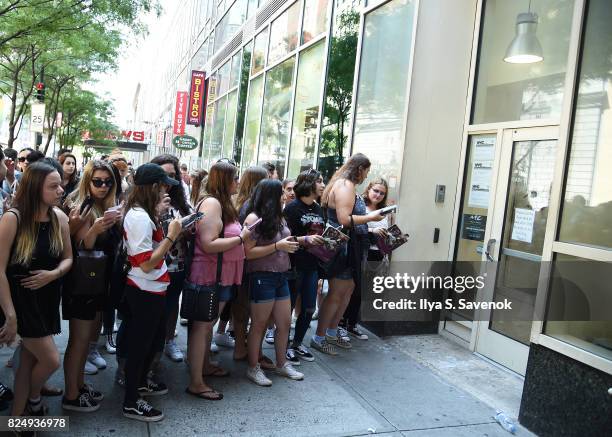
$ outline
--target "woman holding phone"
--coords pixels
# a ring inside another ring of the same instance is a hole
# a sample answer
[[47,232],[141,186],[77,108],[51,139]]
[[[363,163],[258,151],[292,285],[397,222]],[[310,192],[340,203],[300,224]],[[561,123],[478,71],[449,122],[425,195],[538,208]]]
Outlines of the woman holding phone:
[[121,326],[124,330],[127,355],[125,366],[125,394],[123,406],[123,415],[128,418],[149,422],[162,420],[164,416],[162,412],[154,408],[140,397],[162,395],[168,392],[166,385],[148,378],[148,373],[155,355],[163,347],[166,329],[165,318],[166,300],[166,291],[170,282],[170,277],[165,259],[182,230],[181,220],[177,219],[171,220],[165,237],[159,218],[158,206],[170,188],[179,184],[178,180],[168,177],[163,168],[156,164],[149,163],[139,166],[134,177],[134,185],[128,197],[123,228],[124,240],[131,268],[128,273],[126,286],[123,298],[126,303],[126,313]]
[[[238,192],[238,168],[226,160],[220,160],[211,167],[206,184],[206,195],[199,205],[198,212],[204,213],[205,218],[196,225],[195,248],[190,272],[189,283],[201,286],[216,286],[219,305],[218,313],[222,312],[226,303],[232,299],[234,287],[241,284],[244,261],[244,253],[243,244],[249,232],[242,228],[238,220],[238,214],[230,198]],[[187,394],[208,400],[219,400],[223,398],[222,394],[208,386],[204,380],[204,376],[225,376],[229,374],[226,370],[210,363],[209,356],[214,321],[204,321],[190,320],[188,340],[188,356],[190,371],[190,383],[186,390]],[[220,283],[217,285],[217,273],[219,253],[222,253]]]
[[297,238],[291,236],[282,212],[282,184],[279,180],[266,179],[259,182],[251,200],[250,212],[243,223],[247,227],[262,219],[252,230],[252,238],[245,242],[245,248],[251,296],[251,325],[248,337],[248,364],[247,377],[256,384],[262,386],[269,386],[273,383],[264,373],[259,362],[262,342],[268,321],[272,316],[276,327],[275,333],[276,373],[294,380],[301,380],[305,376],[294,369],[286,359],[287,341],[290,328],[291,309],[290,296],[286,275],[291,266],[289,254],[298,250],[299,246]]
[[55,207],[60,204],[63,192],[60,175],[53,166],[42,162],[31,164],[22,177],[12,208],[5,213],[0,221],[0,233],[4,241],[0,248],[0,304],[3,314],[0,331],[0,344],[13,342],[16,332],[22,337],[22,348],[15,379],[15,397],[10,415],[19,416],[25,413],[27,403],[27,412],[32,415],[44,415],[45,411],[40,398],[41,390],[45,382],[60,367],[60,358],[52,336],[60,333],[60,280],[72,267],[72,255],[67,216]]
[[[96,411],[100,407],[99,403],[103,398],[103,394],[84,382],[84,368],[87,361],[99,368],[106,368],[106,363],[97,350],[97,341],[102,321],[101,314],[105,308],[108,294],[97,296],[84,295],[75,290],[75,285],[70,279],[65,282],[63,289],[62,310],[64,319],[69,321],[69,337],[64,359],[65,395],[61,406],[67,410],[86,412]],[[115,206],[115,186],[116,182],[112,168],[104,161],[92,160],[85,167],[78,188],[68,196],[66,203],[73,231],[72,240],[76,248],[103,251],[107,257],[107,268],[104,279],[107,290],[111,280],[110,271],[115,251],[120,239],[120,229],[117,225],[122,218],[120,211],[108,211]]]
[[369,159],[361,153],[357,153],[349,158],[345,164],[337,170],[331,179],[322,196],[322,206],[327,209],[328,224],[335,227],[341,226],[349,229],[351,239],[348,244],[344,246],[336,267],[329,275],[329,292],[323,303],[319,313],[319,318],[316,332],[311,341],[311,347],[331,355],[337,355],[336,347],[347,349],[352,348],[349,339],[340,333],[338,326],[349,302],[355,286],[354,276],[360,272],[362,259],[368,246],[368,222],[382,220],[383,216],[375,212],[367,213],[363,199],[356,194],[356,187],[366,179],[371,166]]

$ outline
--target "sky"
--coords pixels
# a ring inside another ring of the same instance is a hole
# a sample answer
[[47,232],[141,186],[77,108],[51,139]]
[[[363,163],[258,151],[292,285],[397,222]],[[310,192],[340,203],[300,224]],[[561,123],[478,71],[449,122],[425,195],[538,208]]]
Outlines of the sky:
[[113,122],[121,129],[131,128],[131,120],[133,115],[132,104],[138,81],[146,67],[146,60],[151,58],[154,43],[159,34],[155,33],[166,27],[166,22],[171,19],[172,6],[175,0],[159,0],[163,8],[160,18],[153,13],[142,15],[142,19],[149,29],[148,35],[138,37],[130,36],[121,51],[117,70],[95,77],[96,82],[88,85],[89,89],[114,101],[115,111]]

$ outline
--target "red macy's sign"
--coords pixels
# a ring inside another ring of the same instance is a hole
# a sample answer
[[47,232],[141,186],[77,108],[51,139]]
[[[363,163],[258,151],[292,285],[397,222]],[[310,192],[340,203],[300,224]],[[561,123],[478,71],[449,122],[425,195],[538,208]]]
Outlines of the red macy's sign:
[[189,104],[189,109],[187,121],[187,124],[198,126],[201,124],[202,116],[203,97],[205,92],[205,72],[192,70]]
[[185,124],[187,101],[187,92],[179,91],[181,92],[177,92],[175,111],[173,133],[176,135],[184,135],[185,131]]

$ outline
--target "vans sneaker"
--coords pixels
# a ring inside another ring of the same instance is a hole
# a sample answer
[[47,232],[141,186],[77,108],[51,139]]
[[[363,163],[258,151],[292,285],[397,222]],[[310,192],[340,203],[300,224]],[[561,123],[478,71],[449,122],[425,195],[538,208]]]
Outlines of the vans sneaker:
[[134,404],[123,404],[123,415],[128,418],[146,422],[154,422],[162,420],[164,416],[162,412],[152,407],[149,403],[142,399],[138,399]]
[[326,340],[325,339],[320,342],[317,342],[313,337],[310,344],[311,348],[315,349],[323,353],[334,356],[339,354],[338,353],[333,344],[330,343]]
[[104,398],[104,395],[100,392],[94,389],[92,385],[87,383],[86,382],[80,390],[80,394],[87,393],[93,400],[97,402],[101,402]]
[[349,335],[361,340],[368,340],[369,338],[367,334],[366,334],[362,331],[356,326],[350,326],[345,330],[347,331]]
[[301,364],[299,359],[295,352],[293,348],[288,348],[286,354],[286,360],[292,364],[293,365],[299,365]]
[[287,361],[281,368],[277,367],[275,370],[278,375],[286,377],[293,380],[304,380],[304,374],[295,370],[290,362]]
[[148,379],[146,385],[138,388],[138,393],[142,396],[157,396],[167,394],[168,390],[167,386],[163,383],[159,382],[159,383],[152,380]]
[[273,328],[268,328],[265,335],[265,342],[269,344],[274,344],[275,329]]
[[82,392],[77,398],[73,400],[69,400],[63,397],[62,402],[62,408],[66,410],[82,412],[92,412],[96,411],[100,408],[100,404],[99,404],[94,400],[91,397],[88,392]]
[[297,356],[302,360],[306,361],[311,362],[315,360],[314,356],[310,353],[306,347],[302,345],[300,345],[296,348],[292,348],[292,349]]

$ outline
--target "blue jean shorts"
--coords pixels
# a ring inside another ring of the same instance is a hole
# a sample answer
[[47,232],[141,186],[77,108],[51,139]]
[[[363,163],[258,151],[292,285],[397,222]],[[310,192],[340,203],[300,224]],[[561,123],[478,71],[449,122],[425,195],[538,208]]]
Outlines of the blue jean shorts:
[[283,300],[290,298],[290,291],[285,273],[273,272],[252,272],[249,280],[250,288],[250,301],[254,303],[264,303]]
[[234,294],[234,288],[233,284],[228,286],[220,286],[217,291],[218,297],[219,302],[227,302],[233,300]]

